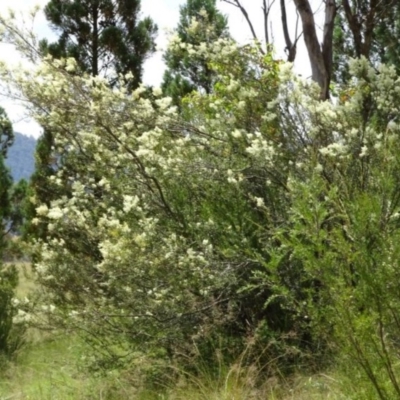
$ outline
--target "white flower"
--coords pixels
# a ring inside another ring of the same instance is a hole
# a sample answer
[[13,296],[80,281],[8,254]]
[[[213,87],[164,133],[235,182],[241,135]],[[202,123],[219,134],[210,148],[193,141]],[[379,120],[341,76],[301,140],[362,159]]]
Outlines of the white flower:
[[242,136],[241,132],[237,129],[236,129],[231,133],[234,138],[240,138]]
[[365,144],[361,149],[360,158],[367,156],[368,152],[368,148]]
[[318,163],[315,167],[315,171],[319,173],[323,171],[323,167],[322,165]]
[[163,93],[161,88],[159,87],[154,87],[152,91],[154,96],[156,97],[160,97]]
[[74,72],[76,69],[77,64],[75,59],[73,58],[68,58],[66,61],[66,65],[65,70],[68,72]]
[[17,323],[15,324],[21,323],[28,322],[32,319],[32,315],[20,309],[19,309],[17,313],[17,315],[15,315],[13,319],[13,323]]
[[376,142],[374,146],[375,149],[378,150],[382,147],[382,142]]
[[387,126],[387,130],[392,131],[396,130],[398,128],[398,124],[396,123],[395,119],[391,119],[393,120],[390,120]]
[[46,216],[48,213],[48,209],[47,205],[43,204],[36,208],[36,213],[41,216]]
[[199,15],[205,18],[209,17],[208,16],[208,14],[205,8],[203,6],[199,12]]
[[57,207],[50,209],[50,211],[48,213],[48,217],[52,219],[59,219],[63,216],[63,212],[62,211],[59,207]]
[[347,151],[347,147],[345,144],[341,143],[333,143],[324,148],[322,148],[318,151],[323,155],[324,155],[332,157],[344,155]]
[[137,206],[139,199],[137,196],[124,195],[123,198],[123,209],[125,213],[127,213]]
[[156,100],[155,103],[159,106],[161,110],[164,110],[169,107],[172,103],[172,98],[170,97],[164,97],[164,98]]
[[254,200],[256,201],[257,207],[261,207],[260,208],[265,206],[264,199],[259,197],[255,197]]

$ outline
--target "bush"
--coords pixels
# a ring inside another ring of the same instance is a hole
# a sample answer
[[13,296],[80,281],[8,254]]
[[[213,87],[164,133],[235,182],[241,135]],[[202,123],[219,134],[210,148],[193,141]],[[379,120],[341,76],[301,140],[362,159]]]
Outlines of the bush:
[[251,341],[258,356],[267,347],[266,359],[278,359],[285,365],[314,365],[339,351],[351,357],[383,400],[400,394],[397,378],[400,293],[398,287],[400,192],[399,128],[395,118],[400,112],[399,79],[393,69],[382,65],[378,72],[363,59],[352,63],[353,81],[335,89],[339,96],[337,102],[320,102],[319,88],[293,75],[289,66],[259,53],[258,48],[221,40],[190,49],[202,53],[217,77],[212,93],[193,93],[182,101],[182,114],[155,90],[150,100],[143,86],[128,95],[121,82],[112,91],[103,78],[67,73],[77,67],[74,60],[45,60],[35,69],[16,74],[14,85],[31,101],[35,118],[54,135],[54,174],[47,180],[63,194],[49,204],[38,204],[31,198],[37,216],[31,222],[45,228],[46,235],[33,244],[38,257],[34,266],[46,295],[44,308],[54,325],[80,329],[97,349],[96,356],[104,356],[114,364],[143,356],[164,360],[190,360],[195,347],[211,359],[210,343],[215,343],[219,335],[224,352],[235,359]]
[[0,265],[0,354],[3,359],[10,359],[14,356],[21,346],[23,342],[23,336],[25,329],[22,325],[14,325],[14,319],[17,313],[14,303],[15,290],[18,284],[18,271],[14,265]]

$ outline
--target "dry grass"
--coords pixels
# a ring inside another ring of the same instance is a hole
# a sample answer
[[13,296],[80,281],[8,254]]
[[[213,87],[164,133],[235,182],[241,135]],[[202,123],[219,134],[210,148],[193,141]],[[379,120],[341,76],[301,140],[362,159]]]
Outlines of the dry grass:
[[341,393],[339,382],[335,379],[327,375],[304,376],[298,376],[294,377],[289,380],[285,380],[280,377],[267,379],[261,383],[258,371],[253,368],[242,368],[238,365],[233,365],[226,373],[216,379],[206,375],[190,376],[184,385],[171,389],[165,399],[172,400],[320,400],[325,399],[336,400],[349,399]]

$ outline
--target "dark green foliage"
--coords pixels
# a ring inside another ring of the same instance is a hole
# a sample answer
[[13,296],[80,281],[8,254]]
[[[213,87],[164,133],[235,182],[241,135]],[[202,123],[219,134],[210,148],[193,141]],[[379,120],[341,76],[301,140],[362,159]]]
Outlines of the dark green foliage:
[[54,58],[71,57],[76,59],[81,70],[94,75],[106,75],[113,85],[120,74],[132,73],[134,77],[132,83],[132,87],[137,87],[141,81],[142,75],[142,66],[145,59],[154,52],[155,48],[154,38],[158,28],[150,18],[139,20],[140,8],[140,0],[119,0],[115,1],[107,0],[51,0],[45,8],[45,14],[52,27],[60,35],[58,41],[54,43],[48,43],[45,39],[41,43],[41,48],[43,52],[51,54]]
[[374,58],[375,58],[383,63],[394,65],[398,74],[400,70],[400,4],[397,2],[393,2],[390,6],[390,10],[386,15],[385,19],[380,20],[375,30],[375,41],[373,46]]
[[10,213],[11,209],[9,195],[9,191],[11,187],[12,183],[11,175],[9,171],[6,167],[3,160],[3,156],[0,154],[0,228],[0,255],[1,257],[1,252],[5,245],[6,227]]
[[24,329],[22,325],[18,326],[13,324],[13,319],[17,313],[12,303],[14,296],[14,292],[18,284],[18,272],[15,266],[4,267],[6,266],[0,264],[0,362],[2,357],[10,358],[19,348],[22,343],[22,335]]
[[0,155],[4,157],[5,158],[7,154],[8,149],[13,143],[14,139],[14,135],[12,125],[7,116],[4,109],[0,106]]
[[[165,94],[172,97],[174,104],[180,105],[183,97],[195,90],[200,90],[210,94],[215,82],[215,73],[208,65],[205,57],[198,54],[190,55],[187,49],[173,50],[169,49],[166,53],[164,58],[167,65],[167,70],[164,75],[162,87]],[[217,39],[229,37],[227,18],[219,12],[216,6],[216,0],[187,0],[186,4],[180,8],[180,19],[176,32],[182,42],[194,46],[198,46],[202,43],[208,43]],[[194,18],[199,24],[198,29],[190,29]]]
[[9,219],[11,208],[9,196],[9,192],[12,184],[12,179],[9,170],[3,162],[7,155],[7,151],[10,145],[12,145],[14,136],[12,126],[3,108],[0,108],[0,258],[5,245],[6,228],[9,223]]
[[24,224],[26,216],[26,204],[28,200],[27,196],[28,190],[28,182],[22,179],[18,183],[14,184],[10,192],[10,201],[11,203],[10,218],[12,222],[10,228],[12,234],[19,234]]
[[[25,214],[26,220],[23,228],[25,239],[31,239],[35,237],[44,237],[47,230],[43,224],[36,225],[32,224],[32,220],[36,215],[36,204],[49,204],[50,201],[55,198],[58,192],[48,179],[51,176],[55,174],[57,165],[52,153],[53,141],[53,136],[50,131],[45,130],[42,136],[38,139],[36,149],[36,156],[35,171],[30,180],[29,186],[26,190]],[[28,201],[30,197],[34,201]]]
[[12,202],[11,188],[12,186],[12,179],[9,171],[4,164],[4,157],[6,157],[8,147],[12,144],[13,134],[12,126],[3,109],[0,109],[1,126],[2,132],[1,138],[0,169],[0,355],[8,357],[15,351],[19,340],[21,336],[13,333],[13,318],[15,314],[15,310],[12,304],[12,300],[14,296],[14,291],[18,283],[18,275],[17,270],[13,267],[8,267],[4,266],[3,261],[4,254],[9,237],[9,233],[12,229],[13,225],[14,208],[16,207]]

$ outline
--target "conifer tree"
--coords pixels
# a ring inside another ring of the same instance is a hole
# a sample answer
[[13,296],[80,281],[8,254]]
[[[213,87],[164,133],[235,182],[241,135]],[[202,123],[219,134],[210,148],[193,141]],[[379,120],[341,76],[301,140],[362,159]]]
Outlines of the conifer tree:
[[7,152],[8,148],[13,144],[14,139],[14,135],[12,125],[6,114],[5,110],[4,109],[0,107],[0,153],[5,159]]
[[[167,66],[162,85],[163,92],[173,98],[174,104],[179,106],[183,97],[193,91],[198,90],[210,93],[214,84],[215,74],[205,61],[205,57],[200,54],[190,54],[187,49],[174,50],[170,49],[165,53],[165,59]],[[196,46],[223,38],[229,37],[227,18],[217,9],[216,0],[187,0],[186,4],[181,7],[180,12],[180,18],[176,33],[180,40],[184,43]]]
[[10,219],[12,216],[12,205],[10,199],[10,194],[12,186],[12,178],[10,172],[3,162],[7,155],[7,151],[9,147],[13,142],[14,135],[12,125],[7,116],[4,109],[0,107],[0,355],[10,356],[13,352],[17,343],[16,332],[12,334],[13,324],[14,309],[12,305],[12,300],[14,296],[14,291],[18,282],[18,274],[15,267],[5,267],[3,262],[4,254],[7,244],[8,231],[12,228],[12,222]]
[[7,155],[7,151],[10,145],[12,145],[14,137],[12,125],[7,116],[4,109],[0,107],[0,224],[1,228],[0,237],[0,258],[5,244],[5,226],[8,221],[10,210],[9,192],[12,185],[12,179],[9,171],[5,165],[4,160]]
[[[0,258],[2,255],[2,249],[3,251],[5,246],[6,240],[6,228],[11,208],[10,205],[9,192],[12,185],[12,181],[10,173],[8,169],[4,163],[4,156],[0,153],[0,224],[1,228],[0,237]],[[1,266],[1,260],[0,263]]]
[[132,87],[137,87],[141,81],[143,61],[155,51],[155,35],[158,29],[150,17],[139,20],[141,1],[135,0],[51,0],[45,8],[45,14],[52,27],[59,35],[58,42],[50,43],[44,39],[41,43],[41,49],[56,58],[67,57],[72,57],[76,59],[82,71],[87,72],[95,76],[100,75],[108,77],[111,84],[115,84],[118,74],[126,74],[130,71],[133,75]]
[[[144,62],[155,50],[155,36],[157,32],[157,27],[150,17],[139,20],[141,0],[52,0],[45,6],[45,15],[51,26],[59,35],[58,41],[51,43],[43,39],[40,44],[41,51],[56,58],[70,57],[75,58],[80,70],[93,76],[101,75],[107,78],[111,86],[116,84],[119,74],[124,75],[130,73],[134,76],[126,83],[129,90],[137,88],[141,82]],[[60,189],[51,184],[48,178],[55,173],[58,168],[54,154],[54,141],[52,132],[46,129],[38,142],[36,153],[36,170],[31,179],[28,196],[38,202],[50,204],[51,200],[60,194]],[[28,220],[24,230],[26,237],[37,236],[43,237],[47,234],[44,226],[32,225],[30,221],[36,216],[35,203],[29,203],[27,207]]]

